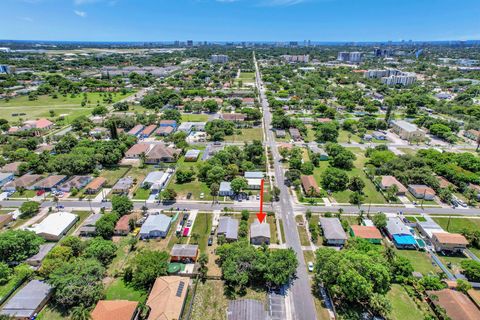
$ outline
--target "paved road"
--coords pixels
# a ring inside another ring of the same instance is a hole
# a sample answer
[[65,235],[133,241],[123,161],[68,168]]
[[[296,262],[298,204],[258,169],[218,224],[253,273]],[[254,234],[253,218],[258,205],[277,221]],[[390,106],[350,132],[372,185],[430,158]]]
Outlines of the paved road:
[[257,86],[259,90],[263,113],[266,136],[266,145],[271,148],[274,162],[275,179],[281,192],[280,203],[276,204],[276,208],[281,215],[284,223],[285,236],[286,244],[296,252],[299,264],[297,270],[297,279],[295,279],[290,289],[289,296],[293,301],[293,307],[291,310],[293,319],[310,320],[316,319],[316,312],[311,291],[311,285],[309,280],[299,237],[296,226],[293,202],[292,196],[290,194],[287,186],[283,183],[284,179],[284,173],[280,161],[280,157],[273,133],[270,129],[272,117],[266,97],[257,62],[254,56],[256,72]]

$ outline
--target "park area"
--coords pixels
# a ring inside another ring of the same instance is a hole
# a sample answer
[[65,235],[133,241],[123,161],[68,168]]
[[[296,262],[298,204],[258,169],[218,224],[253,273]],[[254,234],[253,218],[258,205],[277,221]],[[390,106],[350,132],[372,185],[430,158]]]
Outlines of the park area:
[[[94,107],[98,104],[104,104],[104,98],[108,93],[91,92],[93,93],[86,93],[87,98],[87,102],[85,106],[81,105],[84,98],[84,94],[70,95],[64,96],[60,95],[56,98],[46,95],[38,96],[36,100],[29,100],[28,96],[21,96],[8,100],[0,100],[0,107],[2,111],[2,118],[10,121],[23,120],[21,121],[42,118],[47,118],[54,119],[60,116],[64,116],[67,123],[71,122],[76,117],[84,115],[90,115]],[[133,92],[124,95],[120,93],[112,93],[112,97],[113,103],[117,102],[133,94]]]

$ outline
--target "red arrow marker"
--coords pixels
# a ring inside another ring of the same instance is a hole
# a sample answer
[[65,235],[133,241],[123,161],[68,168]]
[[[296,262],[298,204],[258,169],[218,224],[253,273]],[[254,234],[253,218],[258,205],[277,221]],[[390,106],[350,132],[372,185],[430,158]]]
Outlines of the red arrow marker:
[[263,213],[263,197],[264,185],[264,181],[262,178],[261,182],[260,195],[260,211],[256,214],[257,216],[258,221],[261,223],[265,220],[266,215],[267,214]]

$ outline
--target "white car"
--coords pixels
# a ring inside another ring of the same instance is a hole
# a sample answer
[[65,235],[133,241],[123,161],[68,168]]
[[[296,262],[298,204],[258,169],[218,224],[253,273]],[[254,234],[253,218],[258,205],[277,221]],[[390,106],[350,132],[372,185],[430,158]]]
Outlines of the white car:
[[313,272],[314,270],[314,266],[313,262],[309,261],[308,264],[308,270],[309,272]]

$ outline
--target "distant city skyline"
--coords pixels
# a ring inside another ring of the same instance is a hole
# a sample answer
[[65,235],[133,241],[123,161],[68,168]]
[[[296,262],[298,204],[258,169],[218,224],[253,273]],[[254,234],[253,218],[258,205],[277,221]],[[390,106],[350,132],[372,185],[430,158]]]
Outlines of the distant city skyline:
[[263,41],[267,42],[288,41],[336,42],[409,41],[480,40],[480,1],[474,0],[455,1],[451,0],[405,0],[397,2],[378,0],[179,0],[3,0],[4,8],[0,26],[0,39],[76,41],[134,41],[145,42],[185,40],[204,41]]

